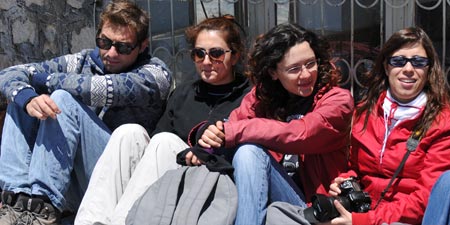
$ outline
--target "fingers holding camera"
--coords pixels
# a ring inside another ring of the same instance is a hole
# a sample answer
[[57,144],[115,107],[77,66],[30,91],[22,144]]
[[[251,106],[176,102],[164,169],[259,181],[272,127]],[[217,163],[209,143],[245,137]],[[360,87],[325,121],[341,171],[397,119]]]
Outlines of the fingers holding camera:
[[344,206],[337,200],[334,200],[333,202],[335,207],[340,214],[340,216],[335,218],[331,220],[331,224],[336,225],[352,225],[352,216],[350,212],[346,210]]
[[340,194],[341,192],[340,187],[339,189],[340,184],[346,180],[347,179],[340,177],[338,177],[334,179],[334,184],[333,182],[330,186],[329,194],[332,196],[336,196]]

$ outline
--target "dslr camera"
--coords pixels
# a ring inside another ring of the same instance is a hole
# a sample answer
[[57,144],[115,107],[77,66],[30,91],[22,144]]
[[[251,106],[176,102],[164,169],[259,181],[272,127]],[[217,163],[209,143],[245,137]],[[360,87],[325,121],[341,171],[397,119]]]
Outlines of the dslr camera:
[[368,193],[362,191],[360,186],[355,177],[353,177],[340,184],[340,188],[341,192],[338,196],[328,196],[320,194],[317,194],[312,197],[312,206],[305,209],[304,212],[305,218],[311,223],[317,223],[329,221],[336,217],[340,216],[340,214],[335,207],[333,202],[336,198],[349,212],[365,212],[370,211],[371,199]]

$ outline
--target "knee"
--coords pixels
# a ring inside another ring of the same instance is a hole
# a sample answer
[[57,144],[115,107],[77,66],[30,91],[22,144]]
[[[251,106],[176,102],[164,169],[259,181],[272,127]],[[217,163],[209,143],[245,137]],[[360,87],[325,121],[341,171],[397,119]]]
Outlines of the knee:
[[124,124],[115,129],[111,135],[110,140],[114,140],[119,143],[131,141],[135,144],[138,145],[145,145],[141,147],[144,148],[149,143],[150,139],[150,138],[145,128],[138,124],[134,124],[130,123],[131,124]]
[[161,157],[169,155],[175,155],[187,148],[189,147],[182,139],[175,134],[168,132],[162,132],[152,136],[150,145],[152,150],[152,151],[156,151],[156,154],[160,157]]
[[106,148],[105,149],[103,154],[113,155],[117,155],[125,159],[134,158],[139,159],[143,154],[146,147],[150,141],[150,138],[146,130],[141,125],[135,124],[123,124],[114,130],[110,137]]
[[79,105],[76,99],[68,92],[64,90],[55,90],[50,96],[50,97],[58,107],[60,110],[66,113],[67,113],[73,110],[73,106]]
[[446,171],[441,175],[441,179],[445,180],[447,183],[450,183],[450,170],[447,171]]
[[255,164],[256,163],[260,165],[269,163],[270,159],[269,157],[262,147],[256,145],[250,144],[244,144],[238,148],[233,158],[232,165],[237,169],[245,165]]
[[59,103],[66,103],[71,100],[74,99],[72,95],[68,92],[64,90],[58,89],[59,90],[55,90],[50,96],[53,101],[58,104]]
[[145,128],[138,124],[134,124],[130,123],[131,124],[125,124],[121,125],[112,132],[111,138],[119,139],[125,137],[148,136],[148,134]]
[[154,143],[157,143],[164,144],[173,142],[176,139],[181,139],[178,136],[172,133],[168,132],[161,132],[159,133],[158,133],[153,136],[151,141]]
[[438,179],[435,186],[438,186],[434,188],[442,188],[447,189],[450,185],[450,170],[445,172],[438,178]]

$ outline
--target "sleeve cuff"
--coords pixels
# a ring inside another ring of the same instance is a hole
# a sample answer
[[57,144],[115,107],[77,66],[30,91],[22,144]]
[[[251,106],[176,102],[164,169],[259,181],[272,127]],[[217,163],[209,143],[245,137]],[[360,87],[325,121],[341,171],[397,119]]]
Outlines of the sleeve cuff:
[[14,102],[20,106],[21,108],[25,109],[26,104],[33,98],[39,95],[32,89],[30,88],[26,88],[21,90],[20,90],[14,98]]
[[44,73],[38,73],[34,75],[33,75],[32,79],[31,84],[35,89],[37,93],[48,94],[48,88],[46,84],[47,79],[49,75],[50,74]]
[[357,177],[357,173],[352,170],[342,173],[339,174],[339,177],[348,178],[354,176],[352,177]]
[[232,127],[229,122],[225,122],[223,125],[225,133],[225,148],[232,148],[236,146],[236,144],[234,142],[234,135],[235,137],[234,131]]
[[189,133],[188,138],[188,144],[191,148],[192,147],[196,145],[198,140],[201,136],[198,135],[202,135],[204,131],[206,128],[205,124],[209,123],[207,121],[203,121],[193,127]]
[[355,225],[365,225],[370,224],[370,222],[369,213],[352,213],[352,224]]

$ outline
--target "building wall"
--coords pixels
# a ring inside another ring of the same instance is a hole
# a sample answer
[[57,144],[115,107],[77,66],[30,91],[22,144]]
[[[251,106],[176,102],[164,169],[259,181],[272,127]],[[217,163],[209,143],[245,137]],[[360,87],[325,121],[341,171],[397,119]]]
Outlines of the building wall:
[[[344,74],[343,85],[353,90],[353,86],[360,86],[358,80],[363,75],[385,40],[397,29],[408,26],[420,26],[429,34],[442,61],[447,80],[450,81],[450,44],[446,43],[450,40],[450,0],[402,1],[389,0],[375,1],[357,1],[347,0],[331,1],[327,0],[309,1],[287,0],[129,0],[135,2],[150,13],[151,19],[150,29],[151,33],[150,53],[164,61],[172,70],[176,84],[199,77],[189,56],[189,46],[185,41],[184,28],[200,21],[207,15],[212,16],[227,14],[233,14],[246,31],[249,44],[258,35],[267,31],[277,23],[294,22],[325,36],[333,42],[333,55],[340,60]],[[104,5],[113,0],[0,0],[0,69],[13,65],[39,61],[61,55],[77,52],[84,48],[94,48],[95,25],[98,21],[98,16]]]
[[84,48],[93,48],[95,43],[94,41],[95,33],[95,18],[93,15],[101,11],[101,5],[91,0],[0,0],[0,69],[19,64],[40,61],[65,54],[77,52]]

